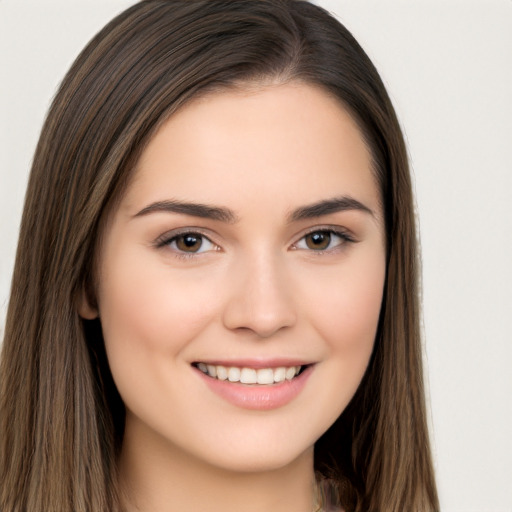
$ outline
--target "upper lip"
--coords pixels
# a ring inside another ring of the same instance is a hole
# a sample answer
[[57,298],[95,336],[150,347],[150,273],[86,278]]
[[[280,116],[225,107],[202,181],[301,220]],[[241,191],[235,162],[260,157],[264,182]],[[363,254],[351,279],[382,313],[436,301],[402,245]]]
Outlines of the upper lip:
[[201,363],[210,364],[215,366],[236,367],[242,368],[244,367],[257,369],[301,366],[312,364],[312,361],[296,358],[275,358],[265,359],[261,358],[239,359],[219,359],[208,358],[204,359],[198,359],[193,362],[194,364]]

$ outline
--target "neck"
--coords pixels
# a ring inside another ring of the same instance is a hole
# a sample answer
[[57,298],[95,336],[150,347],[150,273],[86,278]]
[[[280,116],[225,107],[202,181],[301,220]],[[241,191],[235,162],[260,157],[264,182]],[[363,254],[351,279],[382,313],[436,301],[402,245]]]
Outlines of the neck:
[[120,462],[120,481],[124,499],[124,511],[129,512],[176,512],[186,510],[207,510],[211,512],[260,512],[264,510],[278,510],[282,512],[309,512],[313,509],[314,493],[313,448],[309,449],[293,461],[283,467],[251,472],[240,472],[214,466],[191,456],[165,440],[157,439],[143,441],[128,429],[124,438]]

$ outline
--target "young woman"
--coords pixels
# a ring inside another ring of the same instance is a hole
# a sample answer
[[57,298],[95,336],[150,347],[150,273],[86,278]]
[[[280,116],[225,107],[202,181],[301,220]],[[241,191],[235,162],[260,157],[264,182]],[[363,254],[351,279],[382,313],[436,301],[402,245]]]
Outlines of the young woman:
[[1,362],[0,510],[5,511],[289,511],[438,511],[425,414],[418,321],[417,255],[412,196],[404,142],[390,101],[372,63],[346,29],[321,8],[300,0],[175,1],[148,0],[134,5],[107,25],[82,52],[64,80],[50,110],[36,152],[25,205]]

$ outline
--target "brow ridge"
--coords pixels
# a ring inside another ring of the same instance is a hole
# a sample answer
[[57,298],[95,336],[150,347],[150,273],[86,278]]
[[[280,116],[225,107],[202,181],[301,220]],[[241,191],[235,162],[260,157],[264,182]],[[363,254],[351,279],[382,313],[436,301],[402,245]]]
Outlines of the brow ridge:
[[295,222],[312,218],[315,218],[334,213],[345,211],[356,210],[364,212],[374,216],[374,212],[368,207],[359,201],[349,196],[342,196],[324,200],[323,200],[298,208],[291,213],[289,217],[290,222]]
[[175,213],[198,217],[229,223],[233,223],[238,220],[236,214],[231,210],[227,208],[207,205],[199,203],[192,203],[173,200],[164,200],[155,202],[147,206],[138,212],[134,217],[139,217],[158,212],[164,212]]
[[[206,204],[185,202],[176,200],[165,200],[155,202],[145,207],[133,216],[138,217],[147,215],[158,212],[165,212],[181,214],[214,220],[229,223],[236,223],[238,219],[237,215],[231,210],[224,207],[205,205]],[[349,196],[342,196],[329,199],[323,200],[297,208],[288,216],[289,222],[294,222],[319,217],[330,214],[344,211],[357,210],[373,215],[374,213],[371,209],[359,201]]]

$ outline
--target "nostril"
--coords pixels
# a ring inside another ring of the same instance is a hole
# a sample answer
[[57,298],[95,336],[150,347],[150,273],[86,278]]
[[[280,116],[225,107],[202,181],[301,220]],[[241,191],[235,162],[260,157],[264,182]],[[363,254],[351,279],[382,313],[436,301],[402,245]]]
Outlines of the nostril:
[[249,331],[261,338],[268,338],[284,328],[294,325],[296,321],[296,306],[291,284],[286,267],[280,259],[275,257],[275,251],[269,251],[267,247],[244,252],[238,260],[231,275],[230,285],[226,291],[226,301],[223,305],[223,322],[226,328],[242,332]]

